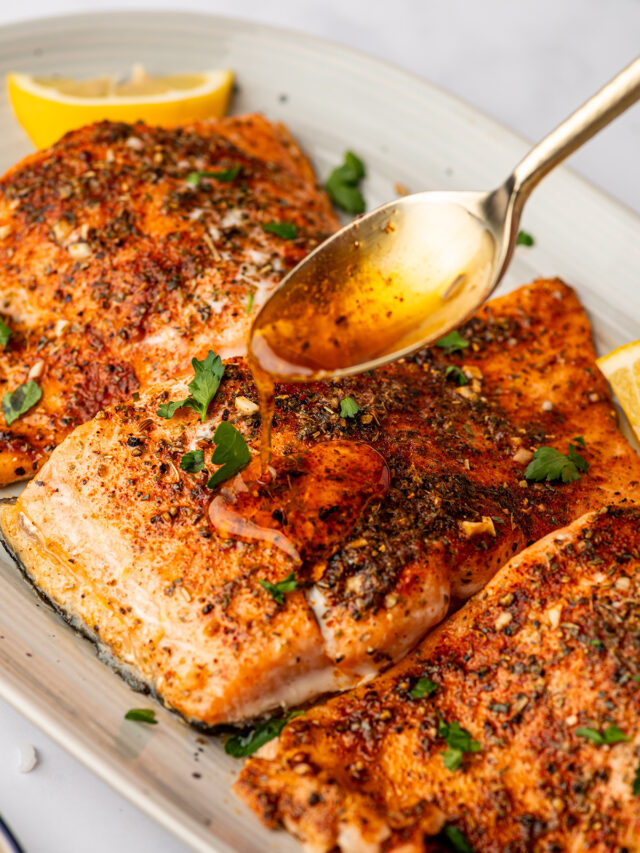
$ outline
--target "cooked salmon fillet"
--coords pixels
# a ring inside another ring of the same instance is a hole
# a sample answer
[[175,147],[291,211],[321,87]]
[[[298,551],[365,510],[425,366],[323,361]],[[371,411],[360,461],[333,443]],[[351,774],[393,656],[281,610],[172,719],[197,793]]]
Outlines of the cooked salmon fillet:
[[[250,758],[235,789],[270,827],[282,823],[312,851],[412,853],[431,849],[428,838],[443,832],[460,846],[434,848],[497,853],[524,851],[640,851],[640,510],[617,505],[589,514],[534,544],[505,565],[487,587],[435,631],[403,662],[367,685],[313,709],[287,724],[278,740],[263,747],[264,757]],[[458,769],[448,769],[446,730],[457,723],[478,745],[461,751]]]
[[[108,408],[68,437],[14,505],[0,509],[0,523],[9,547],[40,591],[111,653],[113,659],[189,720],[206,726],[241,721],[359,683],[400,658],[446,615],[452,604],[479,590],[514,553],[588,510],[640,491],[640,460],[619,432],[604,379],[596,369],[588,320],[573,291],[559,281],[541,281],[488,304],[460,330],[467,347],[453,354],[438,346],[374,372],[330,384],[280,386],[277,390],[271,482],[258,481],[259,414],[248,412],[257,395],[244,362],[230,364],[204,424],[192,409],[182,409],[169,421],[156,416],[159,404],[186,397],[185,381],[153,386],[134,400]],[[533,449],[549,444],[566,454],[569,440],[583,435],[589,470],[572,483],[528,483],[524,476]],[[214,432],[222,420],[231,421],[244,436],[255,458],[246,470],[214,491],[207,487]],[[197,448],[204,450],[207,470],[191,474],[179,468],[182,455]],[[277,600],[261,582],[276,584],[293,574],[297,583]],[[348,394],[361,408],[353,418],[340,418],[340,401]],[[458,387],[454,366],[472,379]]]
[[[7,348],[0,350],[0,398],[32,378],[42,390],[42,400],[9,426],[0,413],[0,486],[32,476],[66,435],[106,406],[130,398],[134,391],[186,371],[193,356],[203,357],[211,346],[224,358],[244,353],[250,320],[282,276],[339,225],[324,192],[316,184],[312,169],[286,129],[256,114],[209,121],[179,129],[163,129],[106,122],[69,133],[59,143],[16,164],[0,181],[0,318],[12,332]],[[297,237],[288,240],[262,229],[271,222],[295,224]]]

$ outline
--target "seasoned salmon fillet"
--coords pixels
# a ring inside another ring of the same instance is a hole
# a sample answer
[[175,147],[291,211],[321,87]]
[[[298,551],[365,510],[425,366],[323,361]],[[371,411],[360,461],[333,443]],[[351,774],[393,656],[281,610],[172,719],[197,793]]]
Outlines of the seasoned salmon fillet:
[[[0,509],[0,524],[9,548],[41,592],[112,654],[111,658],[189,720],[206,726],[242,722],[279,706],[290,707],[325,692],[345,689],[373,676],[405,654],[458,602],[480,589],[513,554],[586,511],[640,492],[640,460],[619,432],[604,379],[596,369],[588,319],[572,290],[557,280],[539,282],[489,303],[461,329],[462,342],[455,353],[437,346],[379,370],[331,384],[279,386],[273,431],[272,480],[260,482],[258,456],[260,424],[254,387],[244,361],[230,362],[204,424],[194,410],[181,408],[169,421],[156,415],[161,404],[187,396],[185,380],[152,387],[131,401],[108,408],[69,435],[14,505]],[[216,428],[227,420],[243,435],[254,458],[244,471],[213,490],[207,487]],[[533,451],[546,444],[565,454],[572,439],[590,468],[570,483],[530,482],[524,476]],[[185,453],[202,449],[205,469],[191,474],[180,467]],[[361,409],[352,417],[341,417],[341,401],[349,395]]]
[[[435,849],[475,850],[479,853],[530,851],[609,852],[640,849],[640,510],[619,505],[588,514],[523,551],[500,570],[487,587],[437,629],[403,662],[367,685],[313,709],[287,724],[278,740],[263,747],[264,756],[249,759],[235,788],[269,827],[281,823],[312,851],[411,853]],[[431,847],[428,838],[435,835],[458,844]]]
[[[40,388],[42,399],[11,424],[0,413],[0,486],[32,476],[67,434],[108,405],[130,398],[139,389],[186,371],[193,356],[203,357],[211,346],[224,358],[244,353],[250,321],[282,276],[339,225],[323,190],[317,186],[310,165],[285,128],[254,114],[168,129],[106,122],[69,133],[59,143],[16,164],[0,181],[0,319],[12,334],[5,349],[0,348],[0,399],[32,380]],[[286,239],[262,227],[284,222],[294,226],[295,237]]]

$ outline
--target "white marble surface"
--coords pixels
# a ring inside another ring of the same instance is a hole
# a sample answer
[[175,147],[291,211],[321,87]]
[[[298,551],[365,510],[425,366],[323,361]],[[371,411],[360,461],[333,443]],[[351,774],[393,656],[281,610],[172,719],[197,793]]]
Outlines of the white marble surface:
[[[110,8],[179,8],[222,13],[286,26],[327,37],[381,57],[440,84],[531,139],[541,136],[637,53],[640,43],[640,0],[538,0],[526,3],[521,0],[393,0],[282,0],[269,4],[258,0],[132,0],[113,4],[83,0],[34,0],[11,4],[6,0],[0,6],[0,23],[29,17]],[[137,853],[151,850],[157,853],[186,853],[185,848],[72,759],[12,709],[0,702],[0,810],[30,853]],[[638,106],[607,129],[572,160],[573,167],[620,200],[640,211],[640,110]],[[19,745],[25,743],[35,744],[41,760],[31,774],[19,774]]]

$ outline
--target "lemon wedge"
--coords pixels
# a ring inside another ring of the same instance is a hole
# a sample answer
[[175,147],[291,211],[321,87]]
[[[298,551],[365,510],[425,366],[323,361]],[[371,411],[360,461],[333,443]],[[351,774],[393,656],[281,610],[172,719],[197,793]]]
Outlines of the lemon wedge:
[[636,436],[640,442],[640,341],[636,341],[620,347],[603,357],[597,360],[597,365],[609,382]]
[[17,118],[31,140],[39,148],[48,147],[68,131],[102,120],[133,122],[141,119],[149,124],[170,127],[209,117],[222,117],[228,107],[233,81],[233,73],[228,70],[215,70],[166,76],[151,76],[141,65],[135,65],[129,80],[119,83],[112,75],[81,81],[60,77],[45,78],[19,73],[10,73],[7,78],[9,98]]

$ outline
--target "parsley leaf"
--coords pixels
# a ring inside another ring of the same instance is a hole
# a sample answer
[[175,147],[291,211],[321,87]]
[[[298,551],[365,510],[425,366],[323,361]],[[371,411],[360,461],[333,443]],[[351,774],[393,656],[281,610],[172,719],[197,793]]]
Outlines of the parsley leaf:
[[9,426],[22,415],[38,403],[42,396],[42,391],[38,384],[33,380],[29,380],[12,392],[6,392],[2,398],[1,407],[5,420],[7,426]]
[[455,771],[460,767],[463,757],[463,753],[475,753],[481,750],[481,744],[472,738],[469,731],[461,727],[457,721],[450,723],[446,723],[441,717],[438,729],[438,736],[445,739],[448,749],[442,753],[443,764],[448,770]]
[[210,350],[205,359],[200,361],[196,358],[192,359],[192,365],[194,369],[194,379],[187,385],[192,395],[183,400],[170,402],[159,406],[157,413],[160,417],[170,419],[178,409],[185,407],[192,408],[200,414],[202,422],[205,421],[209,405],[217,393],[225,368],[218,356]]
[[272,597],[279,605],[284,605],[284,594],[296,590],[298,583],[295,573],[291,572],[287,577],[275,584],[267,580],[259,579],[261,585]]
[[435,345],[445,350],[447,354],[466,349],[470,344],[463,338],[457,330],[449,333],[437,341]]
[[340,416],[343,418],[353,418],[362,409],[352,397],[348,396],[340,400]]
[[640,796],[640,764],[637,769],[633,784],[632,789],[634,796]]
[[533,236],[524,230],[520,230],[517,236],[516,245],[533,246],[535,242]]
[[356,214],[364,213],[366,207],[365,200],[358,185],[365,176],[366,172],[363,162],[352,151],[347,151],[344,156],[344,163],[332,171],[325,185],[327,191],[332,201],[336,206],[349,213]]
[[410,696],[415,699],[420,699],[430,695],[438,689],[439,685],[427,677],[423,677],[418,680],[413,688],[410,692]]
[[571,440],[583,448],[586,448],[585,438],[581,435],[576,437],[575,437]]
[[304,713],[303,711],[295,711],[282,718],[273,718],[259,723],[253,731],[247,734],[239,734],[229,737],[226,741],[224,747],[225,753],[237,758],[241,758],[251,755],[266,743],[277,737],[291,719]]
[[631,676],[631,679],[637,683],[640,683],[640,675],[635,675]]
[[264,224],[262,227],[265,232],[274,234],[286,240],[292,240],[296,238],[298,234],[298,227],[292,223],[271,221],[271,222]]
[[250,291],[248,295],[246,310],[246,314],[250,314],[253,306],[254,298],[254,291]]
[[[581,472],[586,472],[589,468],[589,464],[578,452],[574,444],[570,442],[568,455],[566,455],[551,447],[541,447],[536,450],[532,459],[525,472],[525,479],[539,482],[545,480],[552,481],[557,480],[566,483],[578,480]],[[581,445],[584,446],[584,438]]]
[[627,742],[632,740],[624,734],[617,725],[612,725],[600,732],[592,728],[586,727],[582,727],[575,730],[575,734],[591,740],[595,745],[612,744],[620,742]]
[[157,724],[158,721],[155,718],[155,711],[152,709],[130,709],[124,716],[125,719],[152,724]]
[[6,348],[12,333],[9,327],[0,319],[0,348]]
[[186,179],[186,183],[193,188],[198,188],[201,179],[206,178],[214,179],[221,182],[230,182],[236,178],[240,171],[241,165],[236,165],[232,168],[215,172],[211,171],[194,171],[189,174]]
[[441,833],[454,851],[457,853],[474,853],[474,850],[464,835],[456,826],[449,824],[444,827]]
[[216,445],[211,460],[213,464],[221,466],[210,478],[207,484],[209,488],[214,488],[244,468],[252,459],[244,437],[233,425],[226,421],[222,421],[217,428],[213,437]]
[[453,376],[453,378],[457,385],[459,386],[468,384],[469,380],[462,370],[458,366],[452,365],[448,365],[445,372],[445,377]]
[[180,464],[180,468],[190,473],[197,473],[203,470],[204,466],[204,450],[199,449],[188,452],[181,457]]

